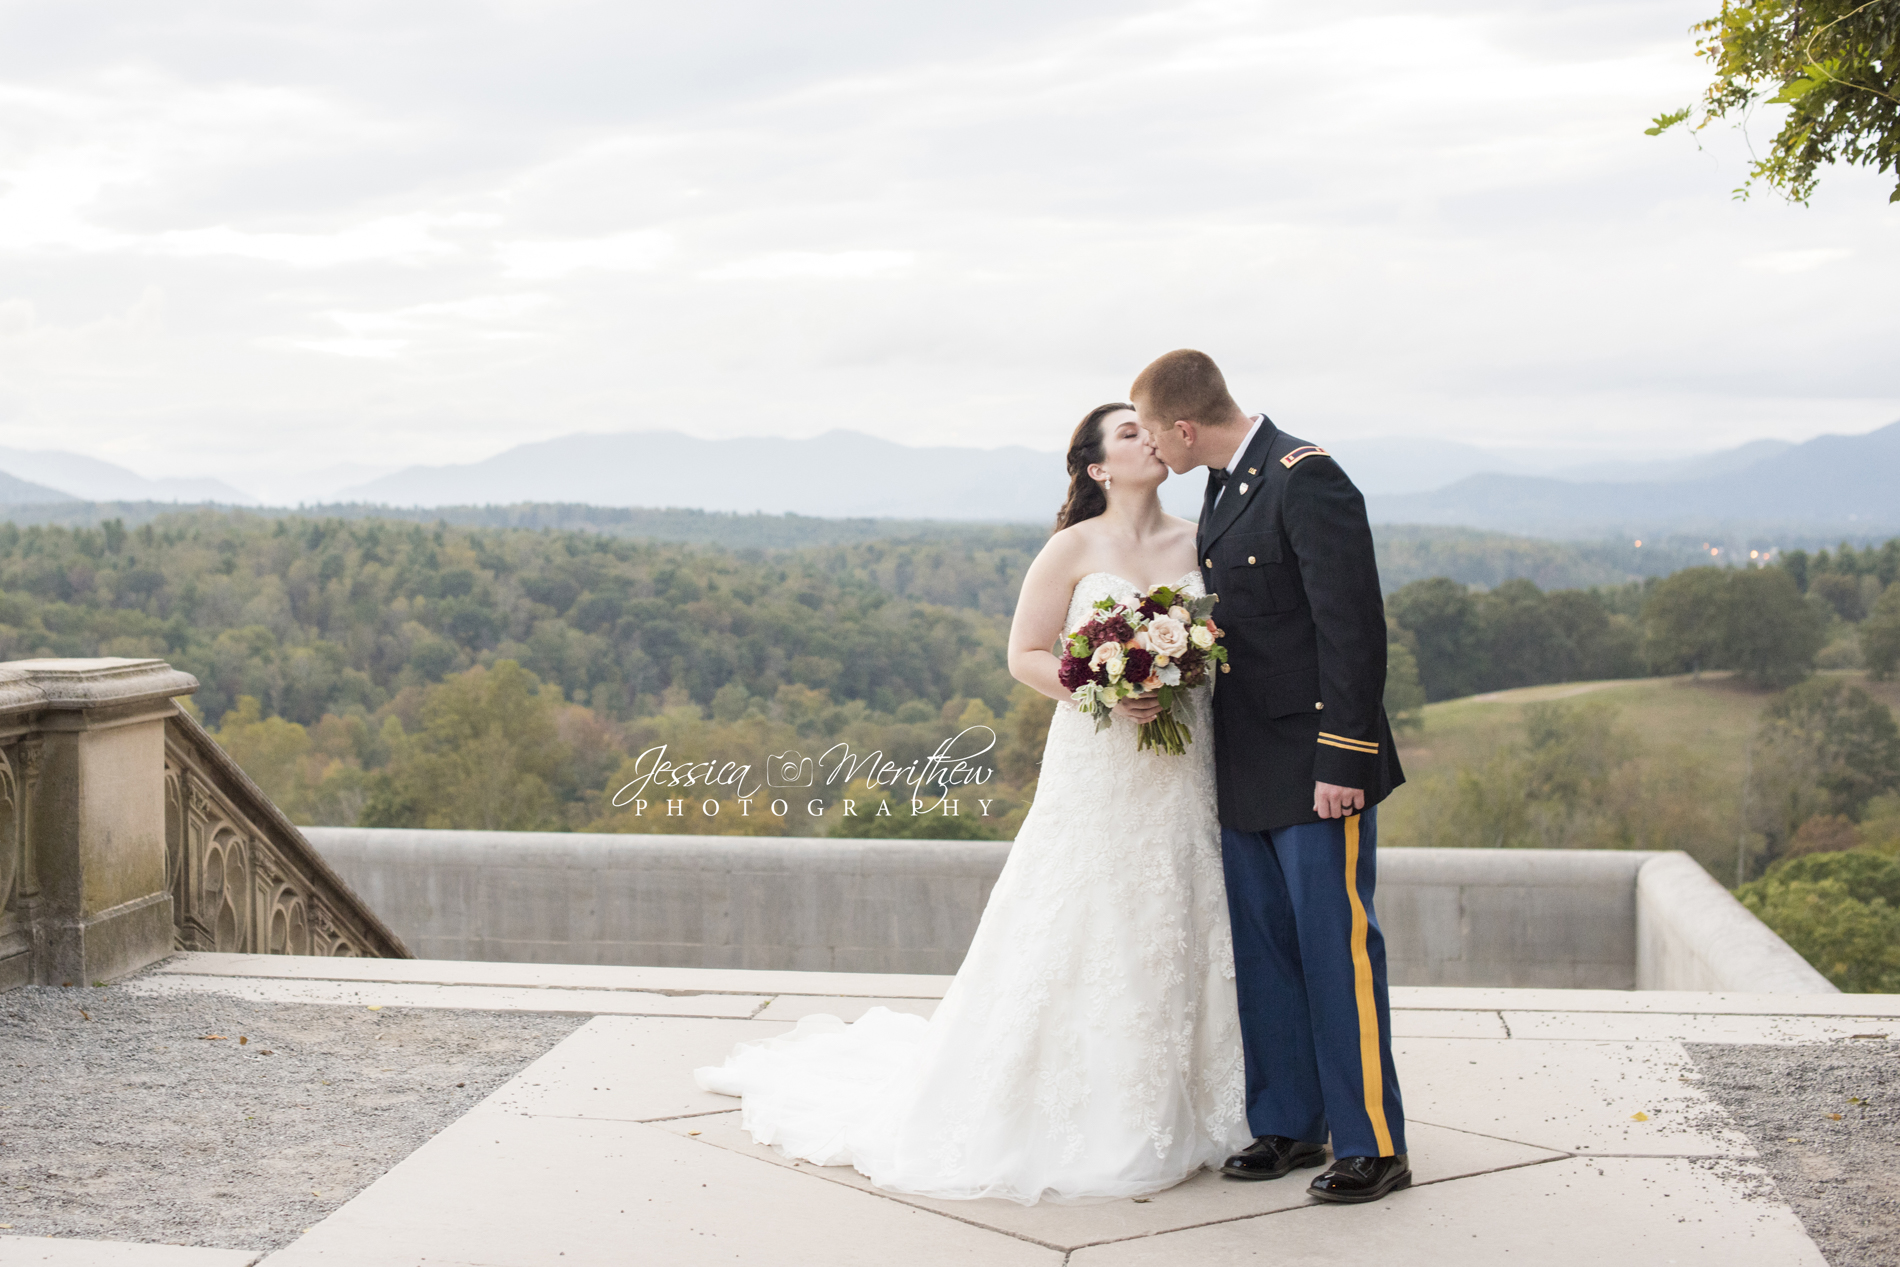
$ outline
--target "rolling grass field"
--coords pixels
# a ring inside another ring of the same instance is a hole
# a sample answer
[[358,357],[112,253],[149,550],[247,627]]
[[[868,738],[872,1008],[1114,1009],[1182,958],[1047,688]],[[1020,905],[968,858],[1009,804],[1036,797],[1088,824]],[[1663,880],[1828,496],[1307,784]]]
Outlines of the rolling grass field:
[[[1437,834],[1436,844],[1459,843],[1433,831],[1433,819],[1449,814],[1460,772],[1483,770],[1504,751],[1525,746],[1524,712],[1527,705],[1554,701],[1599,702],[1613,709],[1615,726],[1633,742],[1635,766],[1661,798],[1670,794],[1670,769],[1687,767],[1698,775],[1692,794],[1701,810],[1704,829],[1695,840],[1649,842],[1649,847],[1685,847],[1726,884],[1735,883],[1735,850],[1740,833],[1742,793],[1750,740],[1761,712],[1776,692],[1754,688],[1725,673],[1704,673],[1699,680],[1688,676],[1539,686],[1428,704],[1423,732],[1400,736],[1399,751],[1409,780],[1381,807],[1380,840],[1386,846],[1417,845]],[[1873,683],[1858,671],[1822,675],[1856,683],[1900,712],[1900,682]]]

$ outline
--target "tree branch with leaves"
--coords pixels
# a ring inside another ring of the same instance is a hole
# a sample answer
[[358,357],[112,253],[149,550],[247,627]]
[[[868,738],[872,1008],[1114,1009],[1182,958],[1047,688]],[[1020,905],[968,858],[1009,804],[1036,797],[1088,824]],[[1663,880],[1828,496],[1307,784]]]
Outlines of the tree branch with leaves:
[[[1699,55],[1711,62],[1716,76],[1699,103],[1657,116],[1645,133],[1657,136],[1683,125],[1698,132],[1718,119],[1734,117],[1744,125],[1758,105],[1790,107],[1765,156],[1757,157],[1736,196],[1746,198],[1757,180],[1762,181],[1792,201],[1807,204],[1818,182],[1820,166],[1837,163],[1868,166],[1900,176],[1900,0],[1724,0],[1719,14],[1693,26]],[[1899,180],[1888,201],[1900,202]]]

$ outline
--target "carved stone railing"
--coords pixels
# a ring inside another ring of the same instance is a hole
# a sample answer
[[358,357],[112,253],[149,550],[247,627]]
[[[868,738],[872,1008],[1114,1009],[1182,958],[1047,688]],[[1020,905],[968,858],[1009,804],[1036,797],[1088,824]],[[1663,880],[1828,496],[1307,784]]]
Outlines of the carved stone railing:
[[173,699],[196,690],[197,680],[159,660],[103,659],[22,661],[0,664],[0,990],[23,984],[86,984],[132,972],[180,948],[408,957],[400,940],[350,891],[300,833]]
[[357,897],[299,831],[194,719],[179,709],[165,723],[165,832],[167,885],[172,897],[175,947],[182,950],[392,958],[411,957],[399,938]]

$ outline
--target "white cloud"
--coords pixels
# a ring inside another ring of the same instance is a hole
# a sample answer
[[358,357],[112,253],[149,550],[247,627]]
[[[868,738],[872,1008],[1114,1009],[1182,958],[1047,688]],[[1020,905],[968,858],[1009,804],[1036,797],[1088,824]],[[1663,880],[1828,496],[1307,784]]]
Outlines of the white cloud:
[[496,244],[495,252],[509,275],[527,278],[558,278],[583,269],[645,271],[657,267],[675,251],[673,235],[660,231],[633,231],[593,238],[505,241]]
[[909,273],[915,261],[915,252],[883,250],[849,250],[833,252],[791,251],[774,252],[733,261],[705,271],[700,275],[708,280],[729,281],[793,278],[842,278],[853,279],[898,277]]
[[1771,252],[1749,257],[1744,262],[1748,267],[1783,274],[1804,273],[1826,264],[1848,258],[1854,253],[1850,250],[1835,248],[1809,248]]
[[724,435],[858,428],[901,440],[1056,447],[1087,406],[1118,397],[1149,356],[1188,343],[1216,352],[1246,400],[1310,437],[1406,433],[1525,444],[1689,449],[1876,426],[1900,414],[1879,287],[1807,302],[1817,271],[1846,257],[1872,277],[1900,266],[1884,184],[1864,170],[1828,172],[1812,208],[1729,198],[1748,161],[1731,134],[1646,138],[1649,117],[1693,97],[1706,76],[1684,31],[1707,1],[1377,0],[1345,12],[1268,0],[978,0],[935,8],[732,0],[720,11],[576,2],[551,24],[529,5],[459,11],[451,34],[430,9],[252,10],[217,41],[155,28],[131,0],[72,9],[29,0],[0,10],[0,444],[92,444],[155,475],[291,468],[314,425],[364,463],[464,460],[554,432],[666,426]]

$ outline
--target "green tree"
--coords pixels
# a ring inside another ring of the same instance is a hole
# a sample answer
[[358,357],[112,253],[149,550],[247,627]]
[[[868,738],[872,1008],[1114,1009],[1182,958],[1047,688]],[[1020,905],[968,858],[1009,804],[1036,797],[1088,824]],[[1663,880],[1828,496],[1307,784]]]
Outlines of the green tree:
[[1720,667],[1724,643],[1728,572],[1714,567],[1699,567],[1679,571],[1660,581],[1649,594],[1642,608],[1643,654],[1653,671],[1666,674]]
[[361,820],[368,826],[517,830],[563,828],[561,791],[571,778],[571,753],[558,734],[560,694],[513,661],[501,660],[488,667],[478,666],[424,691],[420,730],[399,739],[387,768],[374,774]]
[[1392,594],[1386,604],[1388,614],[1415,637],[1414,649],[1419,679],[1429,701],[1457,698],[1475,692],[1483,667],[1476,599],[1467,588],[1449,579],[1441,577],[1411,583]]
[[[1835,162],[1868,166],[1900,176],[1900,0],[1723,0],[1719,14],[1695,25],[1698,53],[1712,64],[1715,81],[1704,91],[1697,131],[1720,118],[1735,117],[1744,125],[1757,104],[1787,105],[1788,112],[1765,154],[1755,160],[1738,195],[1745,197],[1754,181],[1762,180],[1792,200],[1806,203],[1818,182],[1818,167]],[[1693,105],[1658,116],[1647,132],[1654,136],[1688,123],[1697,112]],[[1900,202],[1899,181],[1889,199]]]
[[1849,992],[1900,992],[1900,859],[1861,850],[1812,854],[1776,863],[1763,877],[1736,890],[1743,903],[1840,989]]
[[1880,681],[1890,680],[1900,668],[1900,584],[1889,583],[1858,630],[1862,654],[1871,677]]
[[1840,815],[1857,822],[1873,799],[1900,788],[1900,731],[1890,709],[1861,688],[1835,680],[1812,680],[1782,694],[1765,709],[1753,745],[1748,802],[1750,826],[1766,843],[1765,855],[1773,860],[1789,853],[1799,827],[1820,815]]
[[1416,659],[1406,641],[1394,640],[1388,644],[1388,656],[1384,706],[1393,729],[1399,733],[1422,731],[1424,724],[1425,691],[1420,683]]
[[1810,673],[1826,638],[1825,624],[1817,612],[1805,601],[1791,577],[1780,568],[1746,568],[1728,574],[1720,608],[1722,657],[1726,663],[1759,685],[1779,687],[1798,682]]

